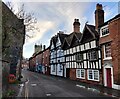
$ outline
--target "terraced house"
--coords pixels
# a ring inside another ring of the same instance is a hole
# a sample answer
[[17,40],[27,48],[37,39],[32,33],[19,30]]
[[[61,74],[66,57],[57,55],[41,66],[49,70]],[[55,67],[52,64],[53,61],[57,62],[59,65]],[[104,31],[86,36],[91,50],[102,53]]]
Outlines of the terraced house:
[[[66,64],[65,63],[66,69],[66,77],[68,77],[75,80],[79,80],[84,82],[91,83],[102,84],[102,75],[101,58],[101,52],[99,46],[99,41],[98,43],[99,37],[99,36],[96,30],[95,31],[95,26],[90,25],[86,24],[85,25],[83,32],[84,33],[81,33],[78,31],[72,33],[66,38],[64,43],[63,46],[65,58]],[[74,25],[76,24],[79,29],[80,24],[78,19],[75,19],[75,22],[72,24]],[[76,29],[75,27],[74,29]],[[79,30],[78,28],[77,30]]]
[[[73,80],[78,80],[82,82],[90,83],[94,84],[103,85],[107,87],[116,89],[120,89],[120,39],[120,14],[117,15],[111,19],[106,22],[104,22],[104,12],[103,8],[101,4],[97,4],[96,6],[95,15],[95,25],[96,26],[85,23],[85,25],[82,34],[80,31],[80,24],[79,19],[75,19],[73,23],[73,32],[68,34],[65,34],[62,32],[57,33],[57,35],[53,36],[50,41],[50,48],[49,46],[50,55],[49,60],[48,58],[49,63],[48,67],[50,67],[50,74],[52,75],[64,77],[69,78]],[[44,59],[47,54],[44,56],[42,56],[42,61],[41,59],[38,61],[42,62],[43,58]]]
[[62,47],[64,50],[65,64],[65,73],[66,71],[65,77],[68,77],[69,79],[69,77],[73,79],[76,77],[74,77],[75,75],[76,62],[75,55],[76,50],[75,46],[79,43],[79,39],[81,38],[82,34],[80,32],[80,24],[78,19],[75,19],[75,22],[73,24],[73,32],[71,33],[64,39],[64,43],[63,43]]
[[65,61],[64,56],[64,52],[61,46],[63,44],[64,38],[68,35],[63,33],[64,32],[59,31],[59,33],[51,38],[50,45],[50,74],[53,75],[62,76],[63,77],[65,73],[64,70],[64,66],[65,62],[64,59]]
[[[102,58],[103,74],[104,86],[110,87],[111,88],[120,89],[120,14],[117,15],[111,19],[106,22],[102,22],[104,23],[98,27],[98,28],[100,35],[100,39],[99,44],[101,45],[102,53]],[[103,16],[98,19],[103,18],[104,18],[104,16]]]

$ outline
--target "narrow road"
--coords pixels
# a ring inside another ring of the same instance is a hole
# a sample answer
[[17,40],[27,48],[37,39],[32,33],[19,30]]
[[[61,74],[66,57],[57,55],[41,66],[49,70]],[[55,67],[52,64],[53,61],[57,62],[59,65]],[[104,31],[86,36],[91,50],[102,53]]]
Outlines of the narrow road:
[[89,99],[89,97],[104,97],[102,98],[106,97],[113,99],[112,97],[109,97],[102,94],[96,91],[92,91],[82,87],[79,85],[78,85],[76,81],[72,81],[68,79],[58,77],[50,76],[45,75],[33,72],[27,70],[23,70],[22,72],[25,79],[26,77],[27,81],[25,84],[25,96],[26,98],[31,97],[85,97]]

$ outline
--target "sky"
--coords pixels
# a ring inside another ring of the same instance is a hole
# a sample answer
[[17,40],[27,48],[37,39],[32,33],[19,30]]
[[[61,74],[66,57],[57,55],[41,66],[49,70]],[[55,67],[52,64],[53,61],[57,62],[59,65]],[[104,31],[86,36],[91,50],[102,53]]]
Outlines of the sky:
[[85,1],[77,0],[38,0],[29,0],[24,1],[20,0],[3,0],[3,2],[7,2],[8,1],[13,2],[14,6],[14,8],[17,12],[17,8],[21,5],[20,4],[24,3],[25,11],[29,13],[34,13],[34,17],[38,18],[37,19],[37,24],[35,25],[38,29],[39,27],[39,31],[27,32],[27,34],[32,35],[33,35],[33,38],[26,38],[25,43],[23,47],[23,55],[26,59],[27,58],[31,57],[34,52],[34,45],[36,44],[41,45],[39,44],[46,45],[47,48],[50,44],[50,41],[51,37],[58,33],[59,31],[63,31],[64,33],[69,34],[72,32],[73,32],[73,23],[75,18],[78,18],[80,22],[80,32],[82,32],[84,28],[86,22],[88,21],[88,25],[89,24],[95,25],[95,15],[94,13],[96,8],[96,4],[99,3],[103,5],[104,12],[105,16],[105,21],[106,21],[112,18],[116,15],[118,14],[118,1],[120,0],[83,0]]

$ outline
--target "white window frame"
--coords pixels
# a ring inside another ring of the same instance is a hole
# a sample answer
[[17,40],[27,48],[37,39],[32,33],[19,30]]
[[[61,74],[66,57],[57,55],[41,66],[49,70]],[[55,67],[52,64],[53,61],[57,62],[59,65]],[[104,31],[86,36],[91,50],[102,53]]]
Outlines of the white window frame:
[[[76,69],[76,77],[81,79],[85,79],[85,70],[83,69]],[[83,70],[84,72],[84,76],[83,78],[81,74]],[[78,75],[79,72],[79,77]]]
[[52,71],[53,72],[55,72],[55,65],[51,65],[53,66]]
[[108,29],[108,25],[104,25],[106,26],[101,27],[100,32],[100,37],[104,37],[109,35],[111,33],[108,33],[104,35],[102,35],[102,29]]
[[[94,70],[90,69],[88,71],[87,69],[87,76],[88,80],[97,81],[99,81],[99,76],[100,78],[99,71],[100,70]],[[97,71],[98,73],[98,80],[95,79],[95,77],[94,72]],[[91,70],[92,72],[92,78],[93,79],[89,78],[89,71]]]
[[106,57],[105,45],[103,45],[104,53],[104,59],[102,60],[108,60],[112,59],[112,56],[108,57]]

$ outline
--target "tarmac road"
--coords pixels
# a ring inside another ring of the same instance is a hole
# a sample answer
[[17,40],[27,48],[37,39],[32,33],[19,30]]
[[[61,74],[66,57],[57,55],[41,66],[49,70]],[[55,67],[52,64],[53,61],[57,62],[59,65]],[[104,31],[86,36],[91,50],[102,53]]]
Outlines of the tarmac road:
[[25,79],[27,79],[27,81],[25,83],[25,92],[24,96],[25,98],[32,97],[85,97],[89,99],[89,97],[99,97],[103,98],[114,99],[114,98],[103,94],[96,90],[89,88],[83,88],[85,87],[80,85],[75,81],[73,81],[69,79],[57,77],[52,76],[48,76],[43,74],[38,73],[29,71],[27,70],[23,70],[22,72]]

